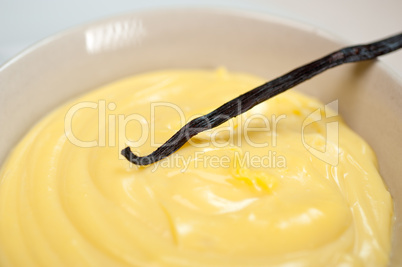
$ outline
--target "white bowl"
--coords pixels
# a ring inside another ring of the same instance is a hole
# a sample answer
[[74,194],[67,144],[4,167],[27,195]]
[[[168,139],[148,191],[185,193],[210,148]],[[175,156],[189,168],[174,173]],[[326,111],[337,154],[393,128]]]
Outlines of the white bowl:
[[[170,68],[208,68],[225,65],[229,70],[253,73],[270,80],[292,69],[348,44],[337,41],[320,29],[269,15],[218,9],[173,9],[143,11],[119,16],[66,31],[44,40],[11,60],[0,68],[0,164],[10,150],[41,117],[68,99],[107,83],[139,72]],[[402,137],[402,79],[396,76],[379,60],[362,63],[351,64],[330,70],[296,88],[317,97],[327,103],[338,98],[340,112],[348,124],[370,144],[377,154],[381,173],[394,199],[396,220],[393,231],[392,266],[400,266],[402,261],[402,182],[399,178],[402,174]]]

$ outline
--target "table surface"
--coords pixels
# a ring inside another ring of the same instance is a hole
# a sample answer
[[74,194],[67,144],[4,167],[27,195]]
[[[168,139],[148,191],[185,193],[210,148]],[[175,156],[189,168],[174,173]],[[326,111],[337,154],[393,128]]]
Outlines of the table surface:
[[[353,44],[373,41],[402,31],[402,0],[339,0],[335,1],[307,0],[302,1],[298,0],[150,0],[146,1],[132,0],[71,0],[67,1],[55,0],[0,0],[0,65],[4,63],[24,49],[44,38],[67,28],[118,14],[142,9],[185,6],[190,7],[202,6],[230,8],[237,8],[272,14],[296,20],[319,27]],[[380,58],[393,69],[402,78],[402,50]]]

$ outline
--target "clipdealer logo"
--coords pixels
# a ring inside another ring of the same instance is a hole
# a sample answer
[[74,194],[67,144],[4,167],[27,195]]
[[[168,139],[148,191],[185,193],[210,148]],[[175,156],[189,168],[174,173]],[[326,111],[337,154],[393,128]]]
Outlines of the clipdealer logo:
[[[128,114],[119,114],[115,103],[103,100],[96,102],[87,101],[74,104],[67,112],[65,117],[64,128],[66,136],[71,143],[81,148],[102,147],[118,147],[119,152],[127,146],[140,147],[148,142],[155,149],[163,144],[155,141],[155,120],[149,120],[144,116],[138,113]],[[194,143],[191,139],[187,142],[192,146],[201,148],[211,145],[218,148],[229,147],[234,144],[241,147],[241,142],[246,142],[248,146],[261,148],[276,147],[278,142],[278,123],[287,118],[286,114],[277,115],[273,113],[270,118],[259,112],[255,112],[243,117],[241,115],[233,119],[228,120],[228,126],[210,129],[208,133],[208,141]],[[339,165],[339,124],[337,120],[324,121],[338,116],[338,100],[325,105],[323,109],[319,108],[307,116],[303,121],[301,127],[301,141],[306,150],[315,157],[333,166]],[[84,140],[80,138],[80,131],[75,132],[73,128],[78,127],[73,125],[74,117],[87,112],[91,113],[98,126],[97,135],[93,140]],[[185,114],[181,108],[174,104],[167,102],[155,102],[150,104],[150,118],[158,118],[157,109],[161,112],[172,111],[176,113],[181,126],[184,126],[187,122],[201,114],[186,118]],[[276,168],[282,168],[286,166],[286,155],[280,155],[273,151],[267,149],[267,154],[261,161],[261,165],[272,166]],[[324,123],[326,129],[324,134],[315,135],[322,144],[318,146],[311,143],[311,135],[308,131],[308,127],[317,122]],[[133,123],[139,128],[135,140],[129,139],[126,135],[127,125]],[[253,133],[264,132],[268,133],[269,138],[260,143],[252,139]],[[216,136],[223,135],[227,136],[224,141]],[[186,159],[177,158],[177,162],[186,162]],[[120,160],[125,158],[118,153]],[[187,162],[197,160],[193,158]],[[255,127],[256,120],[259,126]],[[255,157],[249,157],[255,161]]]
[[[324,145],[324,149],[320,150],[310,145],[306,140],[306,128],[313,123],[320,121],[324,119],[329,119],[338,116],[338,99],[324,106],[324,111],[320,108],[309,114],[303,122],[301,134],[302,142],[304,146],[312,155],[321,160],[333,166],[337,166],[339,162],[339,123],[337,120],[330,122],[325,122],[326,128],[326,135],[324,138],[325,143]],[[325,117],[321,116],[323,112]]]

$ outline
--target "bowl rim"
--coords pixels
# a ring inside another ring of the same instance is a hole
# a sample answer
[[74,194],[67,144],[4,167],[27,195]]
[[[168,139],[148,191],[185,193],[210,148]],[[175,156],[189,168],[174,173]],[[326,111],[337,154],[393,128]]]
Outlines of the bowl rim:
[[[312,23],[288,16],[279,15],[266,10],[262,11],[254,9],[242,9],[234,7],[222,7],[205,5],[193,6],[183,5],[172,7],[167,6],[163,7],[151,7],[143,8],[106,16],[83,23],[69,27],[38,40],[4,62],[0,66],[0,74],[8,69],[8,67],[15,64],[27,55],[34,52],[44,46],[58,39],[66,37],[71,34],[81,32],[88,28],[99,25],[111,20],[116,20],[122,17],[140,15],[146,13],[184,11],[195,11],[209,13],[221,13],[227,15],[232,15],[245,18],[250,17],[279,23],[299,30],[313,32],[318,36],[340,45],[340,48],[349,45],[353,45],[353,42],[343,37],[339,34]],[[399,84],[402,86],[402,74],[400,74],[388,64],[383,61],[381,57],[376,59],[380,68]],[[379,36],[379,38],[384,38],[387,36]],[[328,51],[330,54],[332,51]]]

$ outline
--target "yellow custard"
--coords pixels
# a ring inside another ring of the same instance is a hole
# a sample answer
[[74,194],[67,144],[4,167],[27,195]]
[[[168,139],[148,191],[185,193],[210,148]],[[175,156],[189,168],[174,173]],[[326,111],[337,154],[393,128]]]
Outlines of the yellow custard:
[[316,100],[293,91],[289,91],[261,104],[215,129],[200,134],[171,156],[146,167],[133,166],[119,154],[128,143],[137,154],[146,155],[172,136],[181,126],[195,116],[205,114],[229,100],[263,83],[262,79],[250,75],[218,71],[190,70],[171,70],[138,75],[102,87],[62,106],[40,121],[13,150],[0,172],[0,266],[226,266],[386,266],[389,256],[393,209],[392,200],[379,174],[375,155],[366,142],[347,127],[336,113]]

